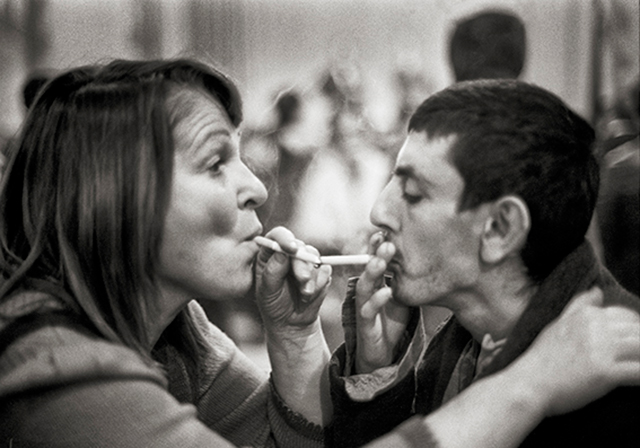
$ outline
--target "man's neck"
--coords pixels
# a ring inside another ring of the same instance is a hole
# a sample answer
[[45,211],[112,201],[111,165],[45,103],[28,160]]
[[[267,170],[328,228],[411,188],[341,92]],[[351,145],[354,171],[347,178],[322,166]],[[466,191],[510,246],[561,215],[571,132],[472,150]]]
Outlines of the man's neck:
[[455,293],[448,297],[446,307],[452,311],[462,326],[470,332],[476,341],[481,342],[485,334],[490,334],[494,341],[508,337],[529,303],[537,288],[525,279],[503,278],[487,282],[477,289]]

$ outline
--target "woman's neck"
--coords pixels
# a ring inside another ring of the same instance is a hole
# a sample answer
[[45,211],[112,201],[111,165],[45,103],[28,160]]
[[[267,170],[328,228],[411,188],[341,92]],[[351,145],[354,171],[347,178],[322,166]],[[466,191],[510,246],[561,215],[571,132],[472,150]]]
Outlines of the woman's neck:
[[155,346],[163,332],[176,317],[187,305],[192,299],[183,292],[166,285],[162,285],[159,289],[157,300],[147,311],[146,326],[149,349],[151,349]]

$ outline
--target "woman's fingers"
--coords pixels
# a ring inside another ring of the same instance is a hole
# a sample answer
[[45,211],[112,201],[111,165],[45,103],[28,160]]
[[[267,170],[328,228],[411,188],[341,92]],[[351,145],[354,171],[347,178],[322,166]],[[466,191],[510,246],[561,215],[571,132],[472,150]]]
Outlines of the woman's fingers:
[[[304,295],[312,295],[316,289],[317,271],[320,266],[297,258],[292,258],[292,265],[293,273],[299,285],[301,293]],[[295,253],[300,253],[302,252],[319,257],[319,252],[315,247],[304,244],[301,240],[296,240],[297,249]]]

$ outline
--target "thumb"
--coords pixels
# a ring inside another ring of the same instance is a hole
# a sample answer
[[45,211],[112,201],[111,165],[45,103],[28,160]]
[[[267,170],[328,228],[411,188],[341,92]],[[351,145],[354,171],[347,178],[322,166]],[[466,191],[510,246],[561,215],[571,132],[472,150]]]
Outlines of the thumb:
[[282,289],[286,277],[289,271],[290,264],[288,256],[279,252],[275,252],[266,262],[260,271],[262,290],[264,296],[267,297],[278,294]]
[[579,294],[572,299],[569,303],[565,309],[565,313],[572,313],[581,308],[587,306],[602,307],[603,303],[603,292],[599,287],[595,286],[590,289]]

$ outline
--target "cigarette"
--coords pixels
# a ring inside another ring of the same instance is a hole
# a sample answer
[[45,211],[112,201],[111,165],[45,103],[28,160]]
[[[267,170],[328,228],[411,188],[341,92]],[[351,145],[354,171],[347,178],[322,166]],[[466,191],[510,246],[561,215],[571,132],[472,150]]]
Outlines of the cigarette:
[[265,247],[276,252],[282,253],[291,257],[298,259],[318,265],[322,264],[320,257],[309,253],[300,249],[294,254],[290,254],[284,251],[278,243],[270,239],[260,236],[255,236],[254,241],[259,245]]
[[327,256],[321,256],[320,259],[322,264],[331,265],[360,265],[367,264],[371,259],[373,255],[365,254],[361,254],[357,255],[349,255]]

